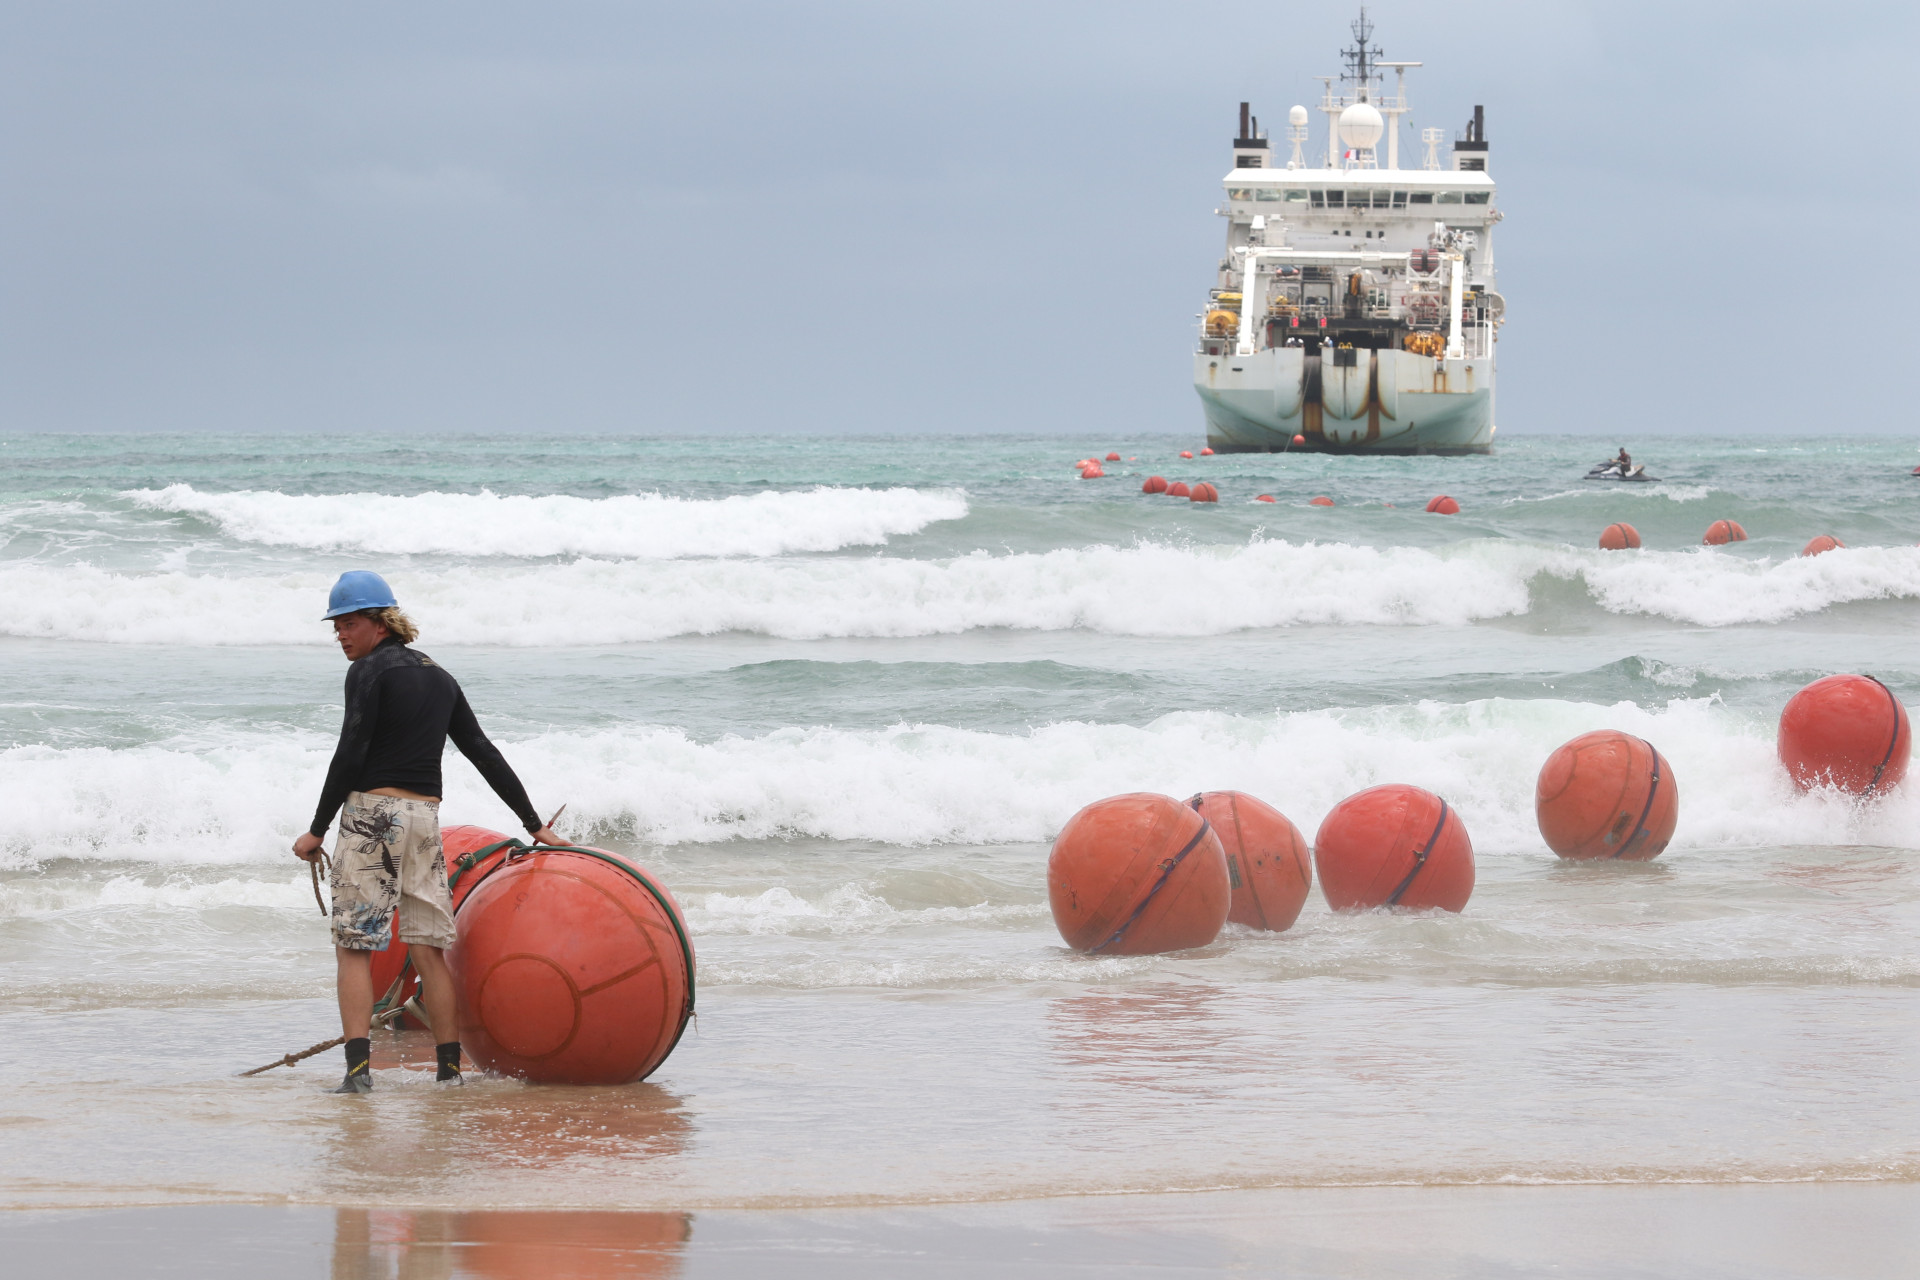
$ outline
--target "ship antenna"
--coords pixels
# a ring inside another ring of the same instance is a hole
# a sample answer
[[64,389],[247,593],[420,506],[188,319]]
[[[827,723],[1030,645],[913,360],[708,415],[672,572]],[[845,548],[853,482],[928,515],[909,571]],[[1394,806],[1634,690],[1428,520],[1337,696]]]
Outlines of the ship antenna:
[[1374,65],[1382,58],[1383,50],[1369,45],[1374,29],[1368,18],[1365,6],[1361,6],[1358,19],[1349,26],[1356,40],[1355,47],[1341,52],[1348,71],[1340,78],[1356,83],[1356,101],[1365,102],[1370,100],[1371,81],[1378,75]]

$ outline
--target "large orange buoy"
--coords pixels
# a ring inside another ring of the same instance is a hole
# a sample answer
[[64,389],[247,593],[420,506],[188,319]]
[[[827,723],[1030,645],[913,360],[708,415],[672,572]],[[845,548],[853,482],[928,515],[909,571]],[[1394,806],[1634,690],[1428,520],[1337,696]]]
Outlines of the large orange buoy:
[[694,953],[679,910],[668,891],[632,861],[605,850],[572,846],[512,854],[476,883],[456,913],[457,941],[447,954],[460,1001],[462,1042],[475,1062],[488,1069],[542,1083],[619,1084],[643,1079],[664,1061],[679,1039],[694,1009]]
[[1189,450],[1182,450],[1179,456],[1184,459],[1192,459],[1195,455]]
[[1183,482],[1175,481],[1169,485],[1165,491],[1168,496],[1175,497],[1190,497],[1189,487]]
[[1387,784],[1364,790],[1338,803],[1323,820],[1314,842],[1315,866],[1325,898],[1334,911],[1394,906],[1416,909],[1436,907],[1455,912],[1462,910],[1474,887],[1474,866],[1471,842],[1457,814],[1439,796],[1413,785]]
[[[456,917],[460,906],[475,885],[514,849],[513,841],[501,833],[476,826],[460,825],[442,828],[441,835],[444,859]],[[419,992],[418,976],[411,967],[408,947],[400,940],[396,910],[391,945],[372,957],[372,987],[377,1002],[376,1013],[397,1005],[405,1005]],[[410,1011],[399,1018],[398,1025],[405,1029],[422,1029],[425,1024]]]
[[1790,698],[1780,718],[1777,743],[1778,755],[1798,787],[1832,786],[1856,794],[1883,792],[1895,786],[1905,775],[1911,750],[1910,718],[1897,696],[1881,682],[1869,676],[1841,674],[1814,681]]
[[1109,451],[1105,457],[1105,461],[1116,462],[1121,460],[1121,455],[1116,451]]
[[1598,545],[1603,550],[1638,549],[1642,544],[1637,531],[1632,525],[1618,522],[1606,527],[1600,536]]
[[1536,786],[1536,818],[1544,840],[1557,855],[1570,859],[1650,860],[1663,851],[1673,836],[1678,814],[1678,788],[1670,764],[1649,742],[1618,731],[1602,730],[1578,736],[1553,752],[1542,767]]
[[1147,478],[1142,487],[1142,493],[1157,494],[1165,493],[1168,487],[1167,481],[1158,475],[1154,475]]
[[1743,527],[1734,521],[1723,519],[1711,523],[1703,538],[1703,545],[1724,545],[1729,543],[1747,540],[1747,534]]
[[1334,506],[1334,502],[1330,497],[1322,496],[1315,496],[1309,500],[1309,505],[1328,507]]
[[1449,514],[1457,514],[1460,510],[1459,503],[1448,495],[1440,495],[1431,499],[1426,505],[1425,509],[1428,513]]
[[1300,434],[1296,434],[1292,439],[1292,444],[1296,446],[1304,445],[1306,441],[1304,435]]
[[1277,501],[1272,495],[1266,494],[1256,495],[1255,502],[1274,503]]
[[1836,538],[1826,535],[1820,535],[1809,541],[1799,554],[1803,557],[1815,556],[1834,549],[1844,549],[1846,544]]
[[1215,451],[1210,447],[1204,447],[1200,452],[1202,456],[1213,456]]
[[1312,880],[1311,854],[1299,829],[1279,811],[1250,795],[1236,791],[1203,792],[1187,802],[1210,823],[1226,855],[1231,889],[1230,922],[1274,932],[1287,930],[1296,920],[1310,891]]
[[1219,499],[1217,489],[1210,483],[1202,482],[1192,486],[1189,495],[1191,501],[1197,503],[1217,503]]
[[1225,854],[1209,823],[1194,810],[1169,797],[1151,793],[1131,793],[1093,802],[1071,817],[1052,845],[1047,871],[1051,910],[1062,937],[1075,950],[1112,955],[1152,954],[1204,946],[1216,937],[1228,917],[1231,893]]

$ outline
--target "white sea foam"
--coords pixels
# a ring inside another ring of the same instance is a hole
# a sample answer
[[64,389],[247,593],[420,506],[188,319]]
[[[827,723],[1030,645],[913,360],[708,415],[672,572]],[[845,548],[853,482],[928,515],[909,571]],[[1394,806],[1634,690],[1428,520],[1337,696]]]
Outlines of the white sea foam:
[[[1502,700],[1252,716],[1204,712],[1172,714],[1145,726],[1059,723],[1021,733],[994,733],[934,725],[902,725],[880,730],[797,728],[703,742],[664,726],[546,734],[506,747],[538,804],[567,802],[576,833],[670,844],[795,837],[905,844],[1047,842],[1076,809],[1101,796],[1142,789],[1182,796],[1203,789],[1243,789],[1279,805],[1309,834],[1338,799],[1377,782],[1406,781],[1438,791],[1458,808],[1482,854],[1541,854],[1531,797],[1535,773],[1551,749],[1580,731],[1610,726],[1647,736],[1671,758],[1684,796],[1675,848],[1797,844],[1920,847],[1920,786],[1907,785],[1874,805],[1794,791],[1774,755],[1772,726],[1705,699],[1676,699],[1664,708]],[[0,753],[0,861],[14,867],[54,857],[131,858],[168,864],[284,859],[320,784],[331,742],[251,734],[220,748],[16,749]],[[449,757],[444,819],[511,829],[512,819],[463,761]],[[730,908],[716,901],[701,904],[717,928]],[[766,915],[784,904],[767,901],[752,909]],[[858,902],[833,908],[851,920]]]
[[[1533,583],[1544,577],[1580,582],[1603,610],[1711,627],[1775,622],[1855,601],[1920,599],[1920,548],[1862,548],[1782,561],[1750,560],[1708,549],[1631,555],[1494,540],[1464,543],[1441,551],[1259,540],[1241,545],[1096,547],[933,560],[880,556],[702,561],[578,560],[561,564],[396,570],[390,578],[430,644],[561,645],[619,644],[734,631],[797,639],[918,636],[990,628],[1091,631],[1135,636],[1205,636],[1247,629],[1323,624],[1458,625],[1530,611]],[[323,644],[330,639],[313,617],[331,579],[312,570],[250,576],[164,572],[133,574],[16,562],[0,566],[1,635],[131,643]]]
[[382,554],[663,559],[779,555],[885,544],[890,537],[914,533],[935,522],[964,518],[969,508],[964,494],[954,490],[882,489],[819,487],[801,491],[772,491],[704,500],[649,494],[590,499],[561,495],[537,496],[430,492],[406,497],[380,494],[292,495],[271,491],[202,492],[184,483],[157,490],[132,490],[123,495],[144,509],[207,517],[232,539],[267,545]]

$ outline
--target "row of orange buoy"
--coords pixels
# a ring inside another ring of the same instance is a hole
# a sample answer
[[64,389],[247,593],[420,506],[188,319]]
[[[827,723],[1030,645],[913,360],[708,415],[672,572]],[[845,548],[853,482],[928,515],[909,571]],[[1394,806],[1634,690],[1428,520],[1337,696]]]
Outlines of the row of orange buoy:
[[[1638,549],[1643,545],[1636,527],[1624,522],[1617,522],[1607,526],[1600,535],[1598,547],[1608,550]],[[1748,540],[1748,535],[1741,525],[1731,519],[1720,519],[1710,524],[1703,537],[1701,545],[1718,546]],[[1819,535],[1809,541],[1799,554],[1804,557],[1815,556],[1831,550],[1845,548],[1845,543],[1829,535]]]
[[[1472,843],[1459,815],[1442,797],[1416,786],[1386,783],[1351,795],[1328,811],[1310,850],[1297,827],[1280,811],[1251,795],[1236,791],[1203,792],[1184,802],[1144,791],[1102,799],[1081,809],[1064,826],[1052,846],[1047,869],[1049,901],[1057,929],[1070,948],[1099,955],[1153,954],[1208,945],[1229,921],[1259,930],[1283,932],[1297,920],[1316,876],[1330,909],[1464,910],[1475,883]],[[1680,791],[1671,765],[1651,743],[1620,731],[1602,730],[1577,736],[1551,753],[1535,781],[1536,821],[1545,844],[1562,859],[1648,861],[1663,853],[1676,830]],[[1883,794],[1903,780],[1911,754],[1911,721],[1896,695],[1874,677],[1848,674],[1823,677],[1794,694],[1781,714],[1776,750],[1793,783],[1804,790],[1826,787],[1862,798]]]

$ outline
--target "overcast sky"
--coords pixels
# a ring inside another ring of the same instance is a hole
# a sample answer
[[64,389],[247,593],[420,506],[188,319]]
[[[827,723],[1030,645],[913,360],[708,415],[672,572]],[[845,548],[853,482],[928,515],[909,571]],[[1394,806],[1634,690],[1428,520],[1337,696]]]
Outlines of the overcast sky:
[[[1240,99],[1274,130],[1338,68],[1352,6],[1292,3],[595,3],[99,3],[0,4],[0,429],[634,431],[1201,430],[1188,351],[1221,244],[1220,187]],[[1916,298],[1911,5],[1554,3],[1371,4],[1386,57],[1418,60],[1402,164],[1418,164],[1418,128],[1457,129],[1482,102],[1505,221],[1495,235],[1509,319],[1501,345],[1499,421],[1505,431],[1912,431]]]

